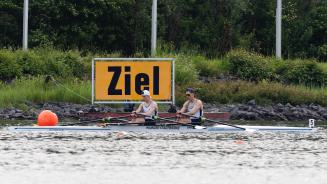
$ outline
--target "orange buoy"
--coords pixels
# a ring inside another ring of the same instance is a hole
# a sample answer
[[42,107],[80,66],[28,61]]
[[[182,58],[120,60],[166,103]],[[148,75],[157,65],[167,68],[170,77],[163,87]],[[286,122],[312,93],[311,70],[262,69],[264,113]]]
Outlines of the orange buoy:
[[49,110],[45,110],[41,112],[38,117],[37,121],[37,125],[40,126],[56,126],[58,123],[58,118],[56,114]]

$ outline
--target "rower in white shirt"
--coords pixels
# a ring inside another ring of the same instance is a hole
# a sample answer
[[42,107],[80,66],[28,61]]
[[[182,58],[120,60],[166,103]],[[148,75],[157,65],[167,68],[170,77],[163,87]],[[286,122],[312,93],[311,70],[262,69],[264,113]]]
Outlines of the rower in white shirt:
[[155,125],[156,123],[154,117],[155,116],[157,116],[158,110],[158,106],[156,102],[152,100],[150,93],[148,90],[143,90],[142,95],[143,101],[139,106],[136,111],[134,111],[132,112],[132,116],[133,118],[132,123],[140,123],[144,122],[144,125],[149,126]]

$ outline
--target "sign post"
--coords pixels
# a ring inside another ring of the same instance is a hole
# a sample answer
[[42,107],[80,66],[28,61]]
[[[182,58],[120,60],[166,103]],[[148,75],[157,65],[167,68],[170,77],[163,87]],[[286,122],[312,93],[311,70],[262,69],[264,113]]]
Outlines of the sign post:
[[277,0],[276,17],[276,58],[281,59],[282,57],[282,0]]
[[92,62],[92,103],[140,103],[142,98],[141,95],[143,90],[149,90],[153,100],[159,103],[175,103],[174,82],[174,59],[170,58],[94,58]]
[[24,0],[23,16],[23,50],[27,50],[28,48],[28,12],[29,0]]

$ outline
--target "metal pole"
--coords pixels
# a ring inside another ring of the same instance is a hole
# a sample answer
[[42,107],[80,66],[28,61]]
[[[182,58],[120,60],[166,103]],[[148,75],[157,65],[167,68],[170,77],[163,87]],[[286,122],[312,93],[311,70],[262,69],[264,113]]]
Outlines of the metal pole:
[[277,0],[276,17],[276,58],[281,59],[282,57],[282,25],[282,0]]
[[157,0],[153,0],[152,7],[152,22],[151,39],[151,55],[154,56],[156,55],[156,50],[157,34]]
[[28,12],[29,0],[24,0],[24,5],[23,20],[23,50],[27,50],[28,48]]

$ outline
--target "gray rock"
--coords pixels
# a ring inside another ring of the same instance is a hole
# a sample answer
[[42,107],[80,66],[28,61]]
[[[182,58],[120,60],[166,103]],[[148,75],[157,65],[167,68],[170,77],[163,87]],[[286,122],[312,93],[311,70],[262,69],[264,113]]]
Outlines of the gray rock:
[[24,117],[23,113],[16,113],[14,114],[10,117],[17,119],[23,119]]
[[[327,108],[322,106],[313,104],[309,105],[305,105],[305,104],[293,106],[289,103],[285,105],[279,103],[271,106],[258,106],[253,99],[246,104],[205,104],[206,112],[231,112],[231,118],[237,120],[301,120],[305,120],[312,118],[319,120],[327,120]],[[47,109],[51,110],[57,114],[61,118],[75,118],[79,119],[84,113],[91,112],[123,112],[123,108],[112,108],[105,105],[98,105],[94,106],[90,104],[80,105],[82,104],[60,103],[48,103],[40,104],[42,103],[34,104],[29,102],[25,104],[30,108],[26,111],[23,111],[19,109],[10,108],[4,109],[0,109],[0,119],[36,119],[39,113],[43,110]]]
[[239,105],[239,110],[243,111],[247,111],[251,108],[250,107],[245,105],[241,105],[240,107]]
[[18,113],[23,113],[23,111],[19,109],[16,109],[15,112]]
[[233,119],[246,120],[258,120],[262,118],[259,118],[258,114],[254,112],[240,111],[235,112],[237,113],[231,114],[231,118]]
[[249,101],[248,100],[247,105],[253,106],[256,106],[256,101],[253,99]]

